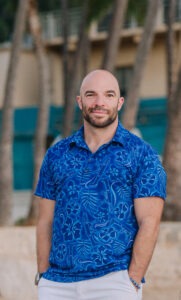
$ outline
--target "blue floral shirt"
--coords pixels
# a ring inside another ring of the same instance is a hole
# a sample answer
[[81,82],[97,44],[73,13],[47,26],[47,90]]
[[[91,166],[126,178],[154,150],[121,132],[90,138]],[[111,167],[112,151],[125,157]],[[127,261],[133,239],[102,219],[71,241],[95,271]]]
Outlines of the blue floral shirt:
[[52,243],[49,260],[50,266],[43,276],[47,279],[60,282],[71,282],[98,277],[113,271],[128,269],[131,258],[134,240],[138,230],[138,226],[134,210],[134,198],[157,196],[165,199],[166,177],[164,170],[155,151],[145,142],[125,129],[119,124],[112,140],[108,143],[103,145],[94,153],[90,151],[84,140],[83,128],[70,137],[62,140],[48,149],[42,165],[35,195],[56,201],[55,207],[52,238]]

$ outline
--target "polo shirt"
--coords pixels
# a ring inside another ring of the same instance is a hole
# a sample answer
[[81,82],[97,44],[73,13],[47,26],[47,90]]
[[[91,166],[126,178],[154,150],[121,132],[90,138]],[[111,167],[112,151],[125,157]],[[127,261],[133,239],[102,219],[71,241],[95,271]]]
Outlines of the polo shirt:
[[[43,161],[35,194],[40,197],[56,201],[52,233],[52,242],[49,260],[50,266],[42,276],[50,280],[60,282],[72,282],[99,277],[114,271],[128,269],[131,258],[134,240],[138,230],[138,224],[135,216],[134,205],[134,199],[138,198],[155,196],[165,199],[166,195],[166,175],[157,154],[150,145],[128,131],[119,123],[115,134],[111,141],[101,146],[95,153],[91,152],[84,140],[84,131],[83,127],[73,135],[60,141],[48,149]],[[149,201],[148,197],[145,201]]]

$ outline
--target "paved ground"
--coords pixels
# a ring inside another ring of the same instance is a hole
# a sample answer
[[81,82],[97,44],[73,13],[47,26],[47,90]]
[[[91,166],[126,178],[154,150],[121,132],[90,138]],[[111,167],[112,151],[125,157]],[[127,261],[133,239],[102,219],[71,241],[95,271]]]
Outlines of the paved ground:
[[[155,251],[154,257],[148,273],[147,279],[147,284],[145,287],[143,300],[181,300],[181,291],[180,284],[177,283],[175,287],[171,286],[167,287],[167,283],[173,282],[181,276],[180,264],[178,264],[178,255],[180,247],[180,231],[174,227],[178,224],[172,224],[170,223],[168,227],[167,224],[162,224],[162,231],[165,231],[164,235],[164,239],[162,238],[159,239],[157,251]],[[29,207],[31,198],[31,191],[16,191],[13,195],[13,220],[14,222],[26,217],[28,212]],[[159,280],[166,278],[166,285],[162,281],[160,285],[155,283],[155,286],[151,281],[158,282],[154,279],[156,274]],[[6,300],[8,299],[3,299],[0,294],[0,300]],[[173,275],[175,279],[173,280]],[[157,263],[160,261],[160,264]],[[169,276],[170,280],[168,281]]]
[[[21,219],[26,217],[28,212],[31,198],[31,191],[17,191],[13,193],[13,221],[15,222]],[[1,297],[0,299],[1,300]]]

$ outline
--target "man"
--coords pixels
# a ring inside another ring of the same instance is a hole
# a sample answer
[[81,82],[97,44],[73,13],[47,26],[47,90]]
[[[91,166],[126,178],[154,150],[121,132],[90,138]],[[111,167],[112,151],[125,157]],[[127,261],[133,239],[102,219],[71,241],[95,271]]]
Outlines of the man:
[[58,142],[47,151],[40,173],[40,177],[35,194],[40,197],[39,202],[39,217],[37,227],[37,247],[38,269],[37,281],[40,300],[52,300],[56,299],[79,300],[137,300],[142,298],[142,283],[154,250],[164,203],[166,177],[157,155],[150,145],[126,130],[122,126],[118,121],[118,112],[122,107],[124,100],[120,95],[117,79],[110,72],[103,70],[95,70],[88,74],[83,80],[77,102],[83,114],[84,126],[72,136]]

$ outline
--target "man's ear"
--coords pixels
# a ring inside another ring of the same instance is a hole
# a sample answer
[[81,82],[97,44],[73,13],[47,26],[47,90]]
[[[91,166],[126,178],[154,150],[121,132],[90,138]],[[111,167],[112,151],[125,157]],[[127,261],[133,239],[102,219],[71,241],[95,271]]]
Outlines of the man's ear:
[[118,111],[120,111],[122,107],[122,106],[124,103],[124,97],[120,97],[119,100],[118,107]]
[[81,96],[77,96],[76,99],[78,105],[80,109],[81,111],[82,109],[82,101]]

